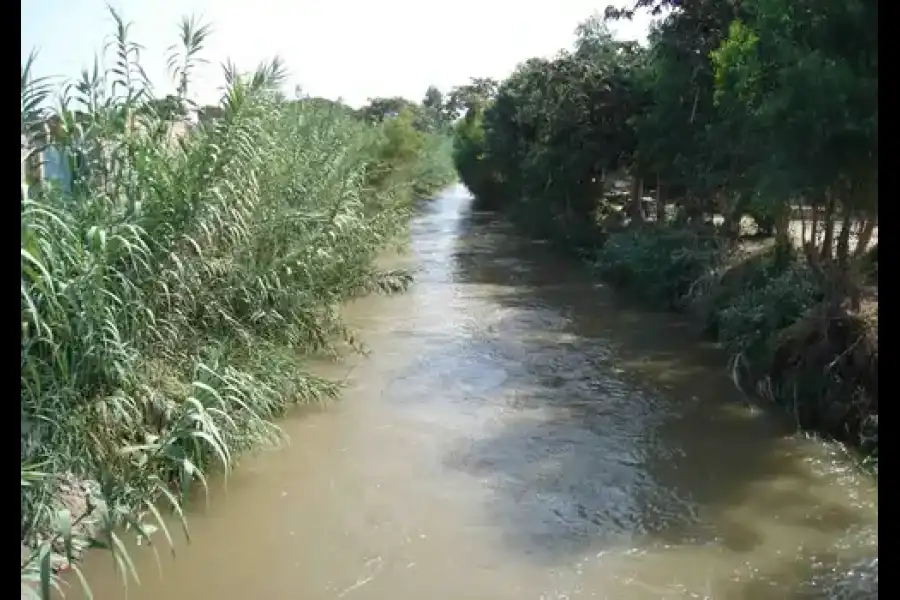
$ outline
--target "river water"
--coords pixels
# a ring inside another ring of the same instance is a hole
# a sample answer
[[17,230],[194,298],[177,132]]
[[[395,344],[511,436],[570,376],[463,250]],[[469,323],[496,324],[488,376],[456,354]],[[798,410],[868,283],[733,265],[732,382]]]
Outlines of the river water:
[[[326,409],[295,414],[282,423],[292,444],[245,459],[224,488],[215,482],[208,507],[190,511],[191,545],[180,544],[174,561],[162,553],[161,576],[149,551],[134,553],[142,585],[129,585],[128,599],[255,599],[477,600],[727,598],[877,598],[877,490],[870,478],[855,471],[836,450],[796,435],[789,420],[746,407],[723,372],[724,358],[673,315],[642,310],[589,277],[581,267],[516,234],[502,220],[474,211],[465,188],[455,187],[435,198],[412,223],[411,252],[395,261],[416,270],[416,283],[402,296],[365,298],[348,306],[345,316],[371,351],[319,369],[348,383],[342,401]],[[89,556],[84,568],[98,600],[125,597],[107,554]]]

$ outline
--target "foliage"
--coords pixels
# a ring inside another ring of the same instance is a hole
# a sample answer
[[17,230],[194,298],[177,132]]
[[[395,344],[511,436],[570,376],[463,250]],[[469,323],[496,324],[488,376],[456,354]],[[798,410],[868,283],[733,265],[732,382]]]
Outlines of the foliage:
[[380,123],[389,118],[396,117],[405,112],[412,113],[416,108],[416,104],[402,97],[393,97],[389,98],[379,98],[371,99],[368,104],[359,110],[359,116],[365,120],[374,123]]
[[[796,252],[790,251],[786,252],[780,247],[772,245],[761,249],[748,251],[736,248],[721,259],[718,268],[708,271],[707,275],[696,282],[690,300],[693,312],[702,319],[705,331],[714,336],[720,336],[720,327],[723,313],[739,301],[748,291],[761,288],[782,275],[787,269],[795,264],[798,258]],[[728,343],[727,337],[719,337],[720,341]]]
[[[355,342],[337,315],[340,302],[357,294],[402,288],[406,275],[378,272],[373,265],[377,252],[403,231],[414,194],[426,194],[449,180],[449,140],[413,129],[407,116],[377,124],[363,122],[337,104],[285,100],[278,90],[285,71],[277,59],[242,74],[230,63],[225,66],[225,89],[213,117],[173,140],[163,122],[172,115],[152,107],[189,105],[187,98],[155,99],[138,61],[138,45],[129,38],[129,25],[112,11],[117,30],[112,50],[78,85],[64,88],[52,112],[40,102],[50,96],[45,82],[30,78],[31,60],[22,71],[23,134],[34,139],[51,115],[56,125],[45,140],[67,157],[74,178],[68,192],[49,182],[33,187],[21,203],[21,309],[22,543],[34,551],[22,563],[23,592],[48,599],[56,567],[68,565],[86,545],[102,545],[113,553],[124,578],[136,576],[120,539],[122,524],[146,539],[159,530],[173,543],[158,506],[167,505],[178,514],[190,488],[212,469],[230,470],[241,452],[280,440],[280,432],[272,422],[293,404],[322,401],[335,396],[337,385],[306,373],[303,357],[316,352],[334,353],[338,341]],[[183,47],[171,62],[180,93],[185,95],[208,28],[187,19],[181,30]]]
[[451,121],[449,117],[447,107],[448,101],[440,90],[434,86],[429,86],[423,99],[421,104],[424,118],[428,125],[428,130],[439,131],[446,131]]
[[[711,56],[716,78],[716,99],[733,134],[747,141],[754,151],[748,166],[754,175],[746,184],[772,202],[782,204],[769,211],[776,214],[784,210],[785,201],[800,196],[815,207],[830,203],[829,212],[873,215],[877,208],[877,4],[863,0],[812,5],[804,2],[787,4],[765,0],[759,0],[746,6],[747,19],[731,23],[728,37]],[[846,259],[846,247],[839,258]]]
[[643,221],[637,200],[643,180],[648,180],[664,203],[663,191],[690,220],[704,220],[713,212],[725,214],[732,236],[743,213],[753,215],[764,234],[775,228],[784,242],[789,214],[798,206],[824,206],[830,202],[823,224],[850,215],[872,220],[877,210],[877,32],[877,5],[861,0],[816,7],[765,0],[737,3],[708,0],[686,4],[665,1],[639,0],[631,10],[607,10],[609,18],[628,18],[637,10],[649,9],[664,17],[653,28],[646,48],[614,40],[598,18],[590,18],[577,29],[575,49],[550,60],[528,59],[485,100],[471,104],[483,114],[484,144],[458,167],[459,171],[478,169],[485,172],[464,174],[463,179],[500,183],[503,201],[492,191],[493,202],[512,208],[525,202],[540,206],[527,212],[537,221],[564,215],[563,226],[588,227],[606,207],[607,177],[618,172],[635,180],[628,216]]
[[[555,60],[532,59],[521,65],[512,76],[500,85],[495,96],[483,112],[477,103],[459,132],[467,137],[458,144],[457,165],[464,181],[471,181],[476,194],[484,195],[478,182],[490,185],[492,202],[528,215],[525,220],[534,223],[555,222],[562,233],[592,228],[606,173],[626,166],[635,152],[635,136],[629,120],[643,102],[629,69],[641,61],[641,52],[632,44],[616,42],[601,23],[593,22],[580,29],[576,52],[560,54]],[[481,123],[484,132],[476,131]]]
[[405,118],[410,125],[418,131],[425,133],[446,133],[449,123],[446,112],[446,104],[442,94],[435,86],[430,85],[420,105],[401,97],[381,98],[371,99],[368,104],[361,108],[357,113],[361,118],[372,123],[380,123],[392,118]]
[[414,168],[411,174],[411,179],[414,183],[413,191],[417,198],[426,198],[449,182],[455,180],[456,173],[452,159],[453,149],[453,138],[449,135],[440,134],[424,136],[424,143],[414,164]]
[[717,311],[718,321],[718,337],[731,355],[740,354],[752,361],[770,358],[765,355],[770,341],[777,332],[799,320],[813,306],[822,301],[822,291],[807,268],[799,262],[793,262],[782,269],[773,268],[773,264],[763,264],[761,272],[769,276],[745,280],[744,285],[738,287],[739,292]]
[[413,180],[413,193],[419,197],[426,196],[453,179],[454,174],[451,156],[451,140],[449,136],[429,133],[430,129],[422,129],[418,120],[421,114],[404,108],[399,114],[383,121],[374,144],[375,159],[367,179],[368,183],[380,187],[392,186],[395,182],[402,186]]
[[484,159],[484,139],[483,114],[479,111],[472,111],[454,126],[453,155],[454,163],[464,184],[472,190],[478,190],[483,200],[489,203],[497,202],[490,185],[490,177],[492,173],[486,171],[481,165]]
[[146,102],[142,108],[144,111],[151,112],[160,120],[165,121],[176,121],[185,119],[187,116],[187,110],[178,97],[170,95],[163,98],[157,99],[152,99]]
[[455,87],[449,94],[444,104],[443,109],[446,120],[451,122],[469,113],[475,113],[483,111],[496,93],[498,82],[489,78],[473,78],[469,83]]
[[639,292],[652,301],[671,308],[685,308],[698,281],[712,273],[721,265],[727,255],[722,240],[708,232],[673,227],[656,230],[633,230],[612,234],[597,254],[594,266],[604,277]]

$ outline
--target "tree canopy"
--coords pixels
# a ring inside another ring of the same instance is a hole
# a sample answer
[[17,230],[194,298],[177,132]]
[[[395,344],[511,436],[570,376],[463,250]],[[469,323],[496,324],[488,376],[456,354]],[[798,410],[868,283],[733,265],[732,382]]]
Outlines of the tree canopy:
[[[604,19],[594,15],[577,28],[575,46],[551,59],[527,59],[503,83],[475,80],[449,94],[450,113],[469,116],[457,124],[456,159],[464,182],[488,203],[530,212],[537,221],[551,219],[564,229],[596,228],[606,207],[609,173],[631,176],[633,204],[628,214],[642,221],[640,201],[644,187],[655,190],[660,206],[673,201],[689,219],[709,217],[716,211],[733,222],[749,212],[763,229],[772,227],[785,236],[788,215],[794,210],[825,210],[824,228],[833,228],[833,219],[854,215],[873,222],[877,213],[877,3],[871,0],[781,2],[776,0],[696,0],[638,0],[629,9],[607,9]],[[631,18],[639,10],[659,16],[644,46],[614,39],[604,23],[611,19]]]

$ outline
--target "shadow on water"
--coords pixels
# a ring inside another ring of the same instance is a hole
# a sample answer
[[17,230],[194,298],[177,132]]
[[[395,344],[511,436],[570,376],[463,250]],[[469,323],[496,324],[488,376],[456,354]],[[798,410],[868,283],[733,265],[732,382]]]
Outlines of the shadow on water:
[[[473,415],[486,405],[502,413],[476,434],[466,435],[444,456],[444,466],[492,483],[487,513],[510,549],[543,566],[561,565],[592,552],[648,545],[663,547],[709,546],[733,553],[751,553],[773,535],[772,518],[778,519],[779,532],[799,528],[834,537],[862,525],[859,512],[822,494],[826,483],[805,464],[792,424],[779,415],[748,409],[723,371],[724,358],[712,345],[702,342],[692,326],[670,314],[637,309],[624,298],[592,280],[584,268],[570,260],[553,257],[542,244],[514,236],[509,225],[491,213],[469,211],[457,222],[449,267],[440,261],[442,251],[424,258],[420,286],[453,285],[469,307],[480,302],[482,310],[463,336],[450,336],[432,345],[406,373],[405,378],[427,377],[435,389],[463,388],[456,402],[472,407]],[[446,395],[425,402],[433,408],[446,401]],[[425,227],[447,227],[451,224],[427,221]],[[766,597],[749,588],[745,597]]]

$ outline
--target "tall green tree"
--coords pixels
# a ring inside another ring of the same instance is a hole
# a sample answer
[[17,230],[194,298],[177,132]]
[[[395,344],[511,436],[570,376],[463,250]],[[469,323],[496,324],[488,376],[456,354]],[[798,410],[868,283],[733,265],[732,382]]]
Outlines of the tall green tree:
[[773,204],[772,210],[781,217],[783,237],[791,201],[825,208],[825,232],[821,256],[831,257],[835,215],[839,210],[843,224],[837,244],[839,259],[847,259],[851,217],[874,218],[877,212],[877,157],[878,139],[877,4],[864,0],[818,3],[803,1],[788,4],[767,0],[746,3],[747,20],[732,23],[728,37],[711,57],[716,69],[716,99],[735,135],[750,141],[756,153],[749,165],[755,189]]
[[453,121],[470,111],[478,111],[484,109],[496,94],[499,82],[489,78],[473,78],[470,83],[453,88],[448,96],[444,108],[447,118]]
[[[742,215],[750,213],[763,231],[774,229],[781,241],[787,240],[789,219],[798,207],[814,206],[812,227],[825,229],[819,255],[830,258],[835,244],[839,258],[846,258],[851,221],[862,219],[862,248],[871,235],[877,213],[877,4],[871,0],[782,3],[778,0],[699,0],[688,3],[671,0],[638,0],[628,9],[608,9],[605,18],[591,17],[577,28],[574,48],[551,59],[529,59],[497,87],[480,79],[452,90],[447,105],[454,116],[469,115],[457,127],[457,164],[465,182],[497,203],[530,214],[533,222],[564,224],[563,229],[592,228],[607,207],[604,183],[610,173],[629,174],[632,184],[629,212],[633,220],[642,221],[642,182],[649,181],[657,196],[657,220],[666,219],[666,204],[675,202],[686,221],[708,222],[715,213],[725,215],[725,232],[737,236]],[[641,9],[660,16],[645,48],[613,39],[604,20],[631,17]]]

